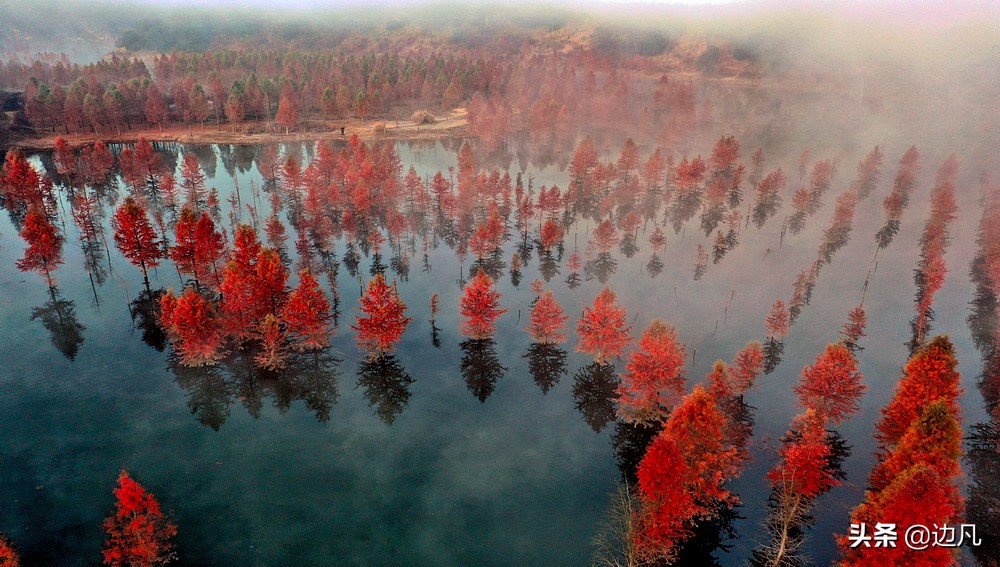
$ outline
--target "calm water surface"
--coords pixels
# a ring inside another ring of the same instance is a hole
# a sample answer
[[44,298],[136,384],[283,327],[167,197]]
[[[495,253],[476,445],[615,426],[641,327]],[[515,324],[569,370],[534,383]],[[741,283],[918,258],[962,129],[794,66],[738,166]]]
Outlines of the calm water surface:
[[[424,271],[419,237],[406,280],[394,273],[412,319],[394,359],[413,382],[385,369],[365,369],[349,328],[374,256],[362,256],[357,278],[341,267],[337,277],[342,309],[330,356],[319,371],[298,379],[260,379],[240,369],[176,370],[168,354],[147,346],[131,319],[129,304],[142,289],[142,274],[111,247],[111,271],[103,285],[92,285],[64,199],[65,262],[56,272],[58,306],[42,278],[15,270],[24,246],[9,218],[0,218],[0,528],[17,542],[27,565],[88,565],[100,562],[101,521],[111,508],[113,482],[123,467],[153,492],[178,526],[177,551],[183,565],[587,565],[592,539],[620,477],[610,439],[615,423],[602,427],[593,405],[576,408],[587,385],[577,372],[592,361],[568,343],[568,372],[545,394],[527,370],[529,283],[540,276],[536,250],[515,287],[507,274],[498,283],[508,313],[499,319],[494,348],[503,370],[491,394],[480,402],[490,383],[466,383],[457,306],[471,260],[460,261],[443,242],[428,252],[429,271]],[[882,221],[881,207],[904,147],[883,147],[885,164],[879,189],[858,207],[851,241],[822,272],[812,298],[785,342],[784,361],[746,397],[757,412],[750,464],[730,488],[743,499],[729,551],[716,551],[720,565],[743,564],[751,549],[768,538],[762,526],[769,488],[763,474],[773,465],[779,439],[798,410],[792,389],[801,370],[833,339],[860,298],[867,274],[874,270],[865,299],[870,325],[859,359],[869,390],[858,415],[838,428],[853,451],[844,464],[847,481],[819,499],[807,550],[820,565],[837,557],[832,533],[846,533],[849,510],[860,501],[873,458],[872,427],[893,388],[905,359],[914,290],[912,278],[933,173],[945,155],[923,155],[924,169],[896,239],[873,267],[874,233]],[[687,347],[689,385],[701,380],[716,358],[729,360],[747,340],[764,338],[764,316],[775,298],[789,299],[794,276],[813,261],[836,194],[845,187],[861,155],[847,155],[824,206],[800,235],[781,237],[781,221],[791,203],[759,230],[752,225],[741,233],[740,245],[696,282],[693,278],[696,244],[712,247],[693,218],[681,235],[669,230],[663,272],[652,278],[646,270],[652,224],[639,230],[639,251],[630,259],[616,252],[617,269],[608,281],[628,311],[636,335],[655,317],[673,323]],[[965,323],[973,288],[967,274],[974,252],[977,194],[966,183],[959,188],[960,217],[953,224],[947,282],[936,303],[935,333],[948,333],[956,343],[963,380],[965,425],[985,419],[975,381],[981,365]],[[224,201],[237,182],[245,200],[261,177],[245,160],[257,148],[203,147],[178,149],[195,152]],[[603,286],[596,278],[569,289],[565,259],[576,246],[582,255],[593,223],[582,221],[566,237],[560,271],[548,284],[573,321]],[[450,145],[398,146],[405,170],[412,164],[423,177],[457,164]],[[534,184],[568,185],[568,173],[554,166],[525,167]],[[150,275],[153,288],[182,287],[176,271],[167,262]],[[433,346],[428,298],[439,292],[442,307],[436,322],[440,348]],[[56,307],[62,331],[52,335],[38,314]],[[794,171],[794,164],[768,160],[767,166]],[[394,254],[388,243],[380,260],[388,265]],[[503,249],[508,266],[516,241]],[[346,243],[338,242],[337,258],[344,258]]]

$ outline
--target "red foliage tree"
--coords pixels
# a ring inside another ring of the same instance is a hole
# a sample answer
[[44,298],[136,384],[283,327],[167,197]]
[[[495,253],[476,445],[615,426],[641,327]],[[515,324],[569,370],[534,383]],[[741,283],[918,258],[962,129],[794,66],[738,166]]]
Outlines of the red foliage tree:
[[860,339],[866,336],[865,330],[867,326],[867,317],[863,305],[858,305],[849,313],[847,322],[840,333],[844,338],[844,344],[853,350],[859,349],[858,343]]
[[689,468],[673,438],[661,434],[653,440],[641,462],[637,474],[643,508],[639,518],[641,527],[635,537],[635,545],[645,557],[657,557],[669,561],[675,554],[676,544],[691,535],[691,528],[686,521],[696,508],[695,498],[686,485],[678,480],[690,477]]
[[[738,498],[721,486],[737,472],[740,452],[726,443],[727,416],[718,408],[715,398],[699,385],[675,408],[661,433],[653,441],[639,465],[637,474],[640,480],[640,499],[643,505],[638,543],[645,553],[656,556],[670,557],[677,543],[688,535],[695,519],[711,518],[717,512],[719,504],[733,504]],[[683,465],[672,462],[678,456]],[[664,489],[668,490],[669,498],[665,498]],[[669,483],[678,486],[668,488]]]
[[286,81],[281,91],[279,104],[276,119],[279,124],[284,127],[287,135],[290,128],[294,127],[298,122],[299,116],[299,104],[297,95],[291,81]]
[[633,352],[627,365],[623,380],[617,391],[619,405],[619,413],[628,421],[661,421],[684,395],[685,387],[683,368],[685,361],[685,347],[679,340],[675,329],[657,319],[651,322],[639,340],[639,350]]
[[44,275],[50,287],[53,285],[51,273],[62,261],[62,247],[63,239],[42,209],[33,206],[28,210],[20,233],[22,237],[28,244],[23,256],[16,264],[19,270],[25,272],[34,272]]
[[3,167],[0,173],[0,191],[8,201],[8,208],[12,203],[35,204],[41,205],[43,195],[41,184],[42,179],[28,161],[24,154],[20,150],[16,149],[7,153]]
[[[894,478],[889,486],[879,492],[866,492],[866,501],[854,509],[851,516],[851,524],[865,524],[868,528],[868,536],[878,523],[895,524],[897,534],[905,534],[910,527],[916,525],[928,527],[957,524],[961,513],[961,497],[953,484],[926,465],[915,465]],[[847,537],[840,537],[840,544],[843,555],[843,565],[854,567],[941,567],[957,565],[955,548],[931,545],[925,549],[915,549],[901,542],[895,547],[869,547],[863,544],[853,547]]]
[[0,567],[20,567],[20,560],[11,543],[6,537],[0,535]]
[[772,306],[765,320],[768,337],[776,340],[780,340],[788,333],[789,327],[789,312],[782,300],[778,299]]
[[466,286],[460,304],[463,321],[461,325],[461,334],[474,339],[484,339],[489,337],[495,332],[495,320],[508,310],[500,308],[500,299],[503,295],[494,288],[492,279],[487,276],[484,271],[479,270]]
[[254,359],[258,367],[273,371],[280,370],[286,366],[287,358],[287,348],[286,337],[277,318],[269,313],[261,322],[258,331],[261,347]]
[[177,532],[176,526],[170,523],[160,510],[159,504],[153,496],[129,476],[127,472],[121,471],[118,480],[118,486],[114,491],[116,501],[114,513],[105,520],[103,526],[107,536],[103,552],[104,564],[116,567],[152,567],[166,564],[176,558],[170,540]]
[[141,268],[143,273],[145,284],[149,286],[147,268],[159,265],[159,260],[163,255],[161,244],[149,219],[145,208],[131,197],[127,197],[122,204],[116,211],[111,222],[114,232],[114,239],[117,248],[130,263]]
[[604,363],[608,358],[619,356],[631,340],[630,330],[626,318],[626,312],[624,308],[618,306],[616,295],[608,288],[604,288],[595,299],[592,307],[585,307],[583,314],[577,325],[579,340],[576,350],[593,354],[597,363]]
[[927,405],[919,418],[913,422],[890,453],[872,471],[869,484],[872,490],[880,490],[884,488],[907,469],[918,464],[923,464],[933,469],[943,478],[949,479],[954,478],[960,473],[959,459],[962,453],[962,432],[954,407],[950,407],[946,400],[940,399]]
[[539,295],[532,309],[530,317],[530,324],[527,330],[534,342],[549,344],[556,344],[565,342],[567,338],[566,331],[566,322],[569,318],[554,297],[550,290],[544,290]]
[[192,275],[197,285],[208,276],[217,277],[217,263],[221,259],[224,249],[224,244],[221,233],[216,231],[214,223],[206,212],[199,217],[191,205],[187,203],[182,209],[175,230],[175,243],[170,248],[170,257],[180,273]]
[[221,322],[212,303],[193,288],[188,287],[182,296],[176,298],[170,290],[161,297],[161,322],[174,342],[182,364],[188,366],[197,366],[213,364],[222,357],[221,349],[224,339]]
[[736,355],[728,370],[731,395],[742,395],[754,386],[756,379],[764,372],[765,358],[763,346],[759,341],[750,341]]
[[75,150],[62,136],[58,136],[55,140],[54,147],[53,161],[55,162],[57,172],[71,179],[75,177],[78,172],[77,161]]
[[620,237],[613,223],[610,219],[605,219],[594,229],[592,243],[595,248],[601,252],[608,252],[621,241]]
[[843,343],[838,342],[827,345],[823,353],[818,356],[812,365],[808,365],[802,370],[802,383],[794,388],[800,399],[800,405],[808,409],[814,409],[822,415],[837,423],[846,419],[859,410],[858,403],[866,388],[861,382],[863,377],[857,368],[857,361],[853,354]]
[[882,410],[882,418],[876,426],[876,437],[879,441],[883,450],[888,451],[897,444],[909,427],[923,412],[927,405],[939,399],[943,399],[957,410],[957,398],[960,391],[959,384],[960,378],[953,346],[947,337],[939,336],[931,340],[914,355],[905,366],[903,378],[898,383],[894,397]]
[[781,462],[766,475],[772,486],[786,496],[792,496],[805,499],[817,497],[839,483],[828,466],[832,451],[827,439],[825,417],[814,409],[808,409],[793,420],[792,429],[785,436],[780,452]]
[[300,274],[299,284],[291,293],[282,313],[282,318],[286,324],[286,330],[295,350],[321,349],[329,345],[329,325],[332,320],[330,312],[330,306],[318,283],[309,271],[304,270]]
[[359,347],[368,351],[373,358],[393,349],[412,319],[405,316],[406,306],[399,297],[395,287],[387,285],[382,274],[377,274],[369,283],[365,293],[361,298],[359,309],[363,315],[356,316],[356,325],[351,326],[357,333],[356,341]]

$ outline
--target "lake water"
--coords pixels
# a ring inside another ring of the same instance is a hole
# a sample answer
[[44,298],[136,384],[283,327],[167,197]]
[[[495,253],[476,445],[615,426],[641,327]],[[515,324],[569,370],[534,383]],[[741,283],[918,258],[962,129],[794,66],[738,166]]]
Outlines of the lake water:
[[[461,262],[443,241],[429,251],[425,272],[419,237],[406,280],[388,268],[413,319],[396,351],[396,367],[366,367],[349,326],[374,257],[362,255],[357,278],[342,266],[337,277],[342,312],[327,361],[301,360],[304,370],[295,378],[261,379],[239,360],[215,369],[178,369],[168,353],[148,346],[130,315],[130,305],[142,288],[142,275],[111,246],[109,275],[103,285],[93,285],[61,190],[67,240],[54,298],[41,277],[15,270],[25,245],[8,217],[0,219],[0,494],[0,530],[16,541],[26,565],[88,565],[100,562],[101,522],[111,509],[114,481],[123,467],[154,493],[177,526],[178,565],[588,565],[592,539],[620,479],[611,439],[616,424],[602,425],[606,385],[584,371],[592,359],[574,351],[575,333],[570,335],[566,370],[545,394],[529,372],[527,321],[533,294],[528,284],[541,275],[538,251],[533,252],[516,287],[507,273],[497,282],[505,309],[492,345],[463,345],[457,306],[472,259]],[[729,360],[750,339],[765,339],[764,318],[774,299],[789,300],[795,275],[812,263],[836,195],[846,186],[867,148],[846,154],[825,205],[800,234],[781,236],[782,218],[791,211],[789,189],[782,209],[759,230],[752,224],[741,232],[739,246],[695,281],[696,245],[712,246],[693,218],[678,235],[669,229],[662,274],[649,275],[651,224],[640,228],[637,252],[629,258],[615,250],[616,269],[607,280],[627,309],[635,336],[655,317],[673,324],[688,347],[688,385],[701,381],[715,359]],[[763,523],[769,489],[764,473],[774,464],[779,439],[798,410],[792,389],[802,368],[837,337],[850,309],[858,304],[876,246],[873,238],[903,147],[885,147],[882,179],[875,193],[858,206],[850,241],[822,271],[811,300],[784,343],[784,359],[745,399],[756,411],[750,463],[730,487],[743,500],[728,549],[715,551],[720,565],[743,564],[754,547],[767,539]],[[836,428],[853,449],[844,464],[846,482],[818,499],[806,550],[819,565],[837,558],[833,533],[846,533],[850,509],[860,501],[873,460],[872,429],[906,359],[915,288],[912,277],[934,172],[946,156],[929,153],[899,233],[879,258],[864,299],[870,323],[859,359],[869,389],[855,418]],[[965,322],[975,287],[968,277],[980,208],[972,174],[964,170],[959,187],[960,216],[953,224],[946,285],[937,297],[933,333],[947,333],[956,344],[963,384],[964,426],[987,419],[975,381],[982,365]],[[245,199],[262,178],[248,162],[260,148],[207,147],[171,149],[196,152],[223,203],[237,181]],[[565,258],[576,248],[583,254],[593,222],[580,221],[567,233],[558,272],[547,285],[574,321],[604,286],[595,277],[570,290]],[[405,171],[412,164],[423,177],[456,165],[456,144],[398,145]],[[520,160],[534,184],[568,186],[568,173],[554,164],[540,169]],[[153,289],[182,287],[176,271],[167,262],[150,274]],[[61,324],[55,336],[43,324],[38,308],[54,310]],[[435,347],[428,299],[440,293]],[[795,162],[768,161],[766,167],[795,171]],[[518,237],[503,248],[508,266]],[[381,260],[388,265],[395,254],[387,243]],[[336,257],[344,259],[348,244],[337,242]]]

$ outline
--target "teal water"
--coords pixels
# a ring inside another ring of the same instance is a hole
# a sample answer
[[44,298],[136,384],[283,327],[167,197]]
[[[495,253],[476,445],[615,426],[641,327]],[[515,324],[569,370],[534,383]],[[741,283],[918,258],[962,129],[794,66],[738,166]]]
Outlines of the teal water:
[[[41,277],[15,270],[24,247],[9,217],[0,218],[0,527],[17,544],[27,565],[88,565],[100,563],[101,521],[111,511],[113,483],[122,467],[153,492],[178,527],[179,565],[587,565],[591,542],[620,476],[611,439],[615,424],[602,422],[600,399],[580,410],[580,399],[600,398],[600,389],[579,373],[591,361],[568,344],[567,372],[544,394],[528,370],[530,282],[541,274],[536,250],[515,287],[507,271],[498,283],[508,313],[499,319],[494,348],[503,374],[494,384],[481,373],[471,382],[462,370],[463,355],[484,362],[484,352],[462,349],[457,304],[472,260],[461,262],[443,242],[428,252],[429,271],[423,271],[419,238],[406,280],[393,272],[413,320],[395,353],[400,370],[364,369],[349,326],[374,257],[362,255],[357,278],[342,266],[337,275],[342,314],[326,361],[304,360],[300,376],[260,377],[238,359],[217,369],[178,370],[168,355],[145,344],[128,308],[142,288],[142,275],[111,246],[109,275],[103,285],[92,285],[62,191],[66,226],[65,262],[55,273],[58,305]],[[795,274],[812,262],[834,198],[863,154],[845,156],[839,179],[805,232],[781,239],[781,220],[791,203],[762,228],[744,229],[739,246],[696,282],[693,277],[696,244],[712,245],[692,219],[680,235],[669,229],[662,274],[648,275],[650,225],[640,230],[639,251],[630,259],[616,251],[617,268],[608,281],[628,311],[635,336],[655,317],[673,323],[687,347],[689,384],[700,381],[716,358],[729,360],[747,340],[764,338],[764,316],[775,298],[789,299]],[[792,390],[800,369],[836,338],[849,310],[858,304],[875,248],[874,235],[902,147],[884,149],[886,160],[879,189],[858,207],[851,240],[822,272],[811,302],[786,340],[783,362],[746,397],[757,417],[749,465],[731,487],[743,500],[728,551],[716,550],[719,565],[742,564],[753,547],[763,541],[768,486],[763,477],[776,457],[777,442],[798,410]],[[912,279],[933,171],[945,156],[930,155],[896,241],[881,255],[864,299],[870,325],[859,359],[869,388],[860,413],[838,429],[854,450],[845,462],[846,482],[819,499],[807,550],[820,565],[837,557],[832,533],[846,533],[849,510],[859,502],[873,461],[871,431],[906,359],[914,288]],[[965,323],[974,288],[966,275],[975,250],[976,192],[960,190],[961,215],[952,227],[948,280],[935,305],[934,333],[948,333],[956,343],[963,377],[965,424],[983,420],[982,402],[974,384],[981,365]],[[196,152],[223,201],[238,183],[244,197],[262,178],[248,162],[258,148],[209,147],[171,149]],[[603,287],[595,278],[569,289],[565,259],[575,246],[583,253],[592,224],[582,220],[566,237],[560,271],[548,284],[572,321]],[[456,164],[452,145],[397,146],[405,171],[412,163],[423,177]],[[568,185],[568,173],[552,164],[540,169],[528,164],[523,171],[536,184]],[[152,288],[182,287],[176,272],[168,262],[151,275]],[[442,308],[435,321],[440,348],[434,346],[428,302],[438,292]],[[47,306],[59,324],[54,334],[32,313]],[[508,266],[517,242],[509,242],[502,255]],[[386,244],[381,261],[388,265],[394,254]],[[343,260],[347,243],[338,241],[336,253]]]

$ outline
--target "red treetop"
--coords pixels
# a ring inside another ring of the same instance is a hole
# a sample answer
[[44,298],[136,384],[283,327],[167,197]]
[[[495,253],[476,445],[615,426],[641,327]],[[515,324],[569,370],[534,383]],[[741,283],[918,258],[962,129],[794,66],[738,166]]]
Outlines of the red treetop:
[[0,536],[0,567],[20,567],[20,560],[17,554],[14,550],[9,540],[3,536]]
[[493,286],[493,281],[480,269],[465,288],[461,301],[461,313],[464,319],[461,326],[461,334],[474,339],[485,339],[492,335],[495,329],[495,320],[508,310],[499,308],[501,295]]
[[696,506],[693,495],[686,486],[677,480],[690,477],[688,466],[681,454],[676,442],[668,436],[660,435],[653,440],[641,462],[637,472],[640,493],[644,504],[640,518],[642,529],[637,533],[635,543],[644,555],[656,555],[666,558],[672,557],[677,543],[690,536],[691,530],[686,520],[692,516]]
[[770,311],[767,316],[765,321],[767,329],[768,337],[776,340],[780,340],[788,333],[789,327],[789,312],[782,300],[778,299],[772,306]]
[[947,337],[941,336],[932,339],[913,356],[904,368],[904,376],[897,385],[895,397],[882,410],[883,417],[876,426],[876,436],[884,450],[891,449],[900,439],[909,427],[923,412],[927,405],[939,399],[943,399],[957,411],[956,401],[959,393],[959,374],[956,370],[957,362],[952,344]]
[[154,267],[159,265],[159,260],[163,255],[156,233],[148,218],[146,209],[130,196],[125,199],[121,206],[117,209],[111,222],[114,232],[114,238],[116,246],[126,259],[135,266],[142,268],[145,277],[148,267]]
[[593,307],[585,307],[584,312],[577,325],[577,331],[579,335],[579,341],[576,351],[593,354],[597,363],[604,363],[608,358],[619,356],[631,340],[630,330],[626,320],[626,312],[624,308],[618,306],[616,295],[609,288],[605,288],[595,299]]
[[360,310],[365,316],[356,316],[356,324],[351,327],[358,332],[356,339],[358,346],[374,356],[391,351],[400,339],[411,319],[405,316],[406,305],[401,301],[394,287],[387,286],[383,274],[377,274],[369,283],[367,290],[361,298]]
[[320,349],[329,345],[329,333],[328,328],[332,318],[329,304],[317,281],[309,271],[305,270],[300,273],[300,280],[298,285],[291,293],[282,313],[282,317],[287,327],[286,331],[293,342],[293,346],[298,350]]
[[108,537],[103,551],[104,563],[115,567],[152,567],[166,564],[175,557],[170,540],[177,532],[176,526],[170,523],[164,516],[155,497],[131,478],[126,471],[122,471],[118,479],[118,487],[113,491],[117,500],[114,513],[105,519],[103,527]]
[[736,355],[728,371],[730,386],[733,395],[742,395],[752,388],[756,379],[763,373],[765,361],[763,346],[759,341],[750,341]]
[[831,454],[831,448],[826,437],[825,418],[815,410],[810,409],[795,418],[792,427],[792,431],[788,432],[780,450],[781,462],[766,475],[772,486],[804,498],[814,498],[840,483],[831,473],[828,465]]
[[44,275],[51,283],[50,272],[62,263],[62,249],[63,238],[58,234],[57,229],[49,220],[44,211],[35,207],[30,207],[27,213],[20,234],[28,245],[23,257],[15,263],[19,270],[25,272],[34,272]]
[[685,385],[683,370],[685,359],[685,347],[679,340],[675,329],[657,319],[650,323],[639,341],[639,350],[633,352],[627,365],[623,380],[617,391],[621,414],[629,421],[660,421],[677,404],[684,395]]
[[874,468],[870,476],[870,486],[872,490],[880,490],[888,485],[895,477],[916,464],[923,464],[933,469],[945,479],[953,479],[960,473],[959,458],[962,453],[962,431],[954,408],[949,406],[945,400],[940,399],[927,406],[920,417],[910,426],[889,455]]
[[824,416],[838,423],[848,418],[859,409],[858,403],[866,388],[861,382],[863,377],[857,368],[857,361],[852,352],[841,342],[827,344],[824,352],[817,357],[813,365],[804,367],[801,384],[794,388],[800,399],[800,405],[808,409],[814,409]]
[[175,347],[180,357],[181,364],[188,366],[196,366],[213,364],[223,356],[219,351],[223,341],[221,326],[212,303],[189,286],[181,297],[175,297],[171,290],[161,297],[161,322],[175,342]]
[[554,297],[550,290],[544,290],[539,296],[531,311],[530,324],[527,329],[534,342],[550,344],[564,343],[567,339],[566,328],[566,322],[569,318]]
[[[853,510],[850,523],[865,523],[868,527],[868,536],[876,523],[890,523],[895,525],[897,534],[905,534],[911,526],[953,525],[960,520],[962,504],[957,489],[932,469],[923,465],[915,465],[893,479],[892,483],[881,492],[867,492],[866,501]],[[917,550],[901,542],[895,547],[867,547],[863,544],[851,548],[849,538],[844,537],[839,540],[844,557],[843,564],[853,567],[941,567],[957,565],[954,548],[932,545],[925,549]]]

